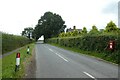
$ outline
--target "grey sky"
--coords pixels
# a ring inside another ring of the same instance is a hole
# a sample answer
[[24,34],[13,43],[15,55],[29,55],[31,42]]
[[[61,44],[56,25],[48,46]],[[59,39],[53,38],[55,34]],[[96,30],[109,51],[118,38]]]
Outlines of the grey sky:
[[120,0],[0,0],[0,31],[3,31],[8,33],[20,35],[20,34],[25,27],[35,27],[35,26],[40,18],[45,12],[50,11],[54,13],[56,13],[62,16],[63,20],[65,20],[67,26],[68,28],[72,27],[71,28],[75,25],[77,28],[81,29],[85,26],[86,28],[90,30],[92,25],[96,25],[99,29],[104,28],[105,28],[106,24],[111,20],[116,23],[117,26],[118,24],[118,1]]
[[120,2],[119,0],[118,9],[118,26],[120,29]]

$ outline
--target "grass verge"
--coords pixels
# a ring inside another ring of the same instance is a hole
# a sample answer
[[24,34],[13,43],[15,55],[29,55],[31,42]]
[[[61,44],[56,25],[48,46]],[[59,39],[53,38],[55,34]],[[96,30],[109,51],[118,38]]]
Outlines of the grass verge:
[[[34,43],[30,44],[29,44],[27,45],[23,47],[23,48],[16,52],[14,52],[14,53],[3,58],[2,59],[2,76],[3,80],[5,78],[22,78],[25,74],[25,64],[23,63],[27,63],[28,64],[29,63],[29,59],[32,55],[32,51],[34,47]],[[16,57],[16,53],[19,52],[20,52],[20,66],[19,71],[15,72]],[[30,47],[30,54],[27,54],[27,46],[29,45]]]
[[102,60],[106,61],[113,64],[118,65],[116,61],[112,60],[111,57],[107,56],[106,58],[106,55],[102,53],[99,53],[91,51],[84,51],[74,47],[67,47],[56,44],[52,43],[48,43],[48,44],[58,47],[68,50],[79,53],[79,54],[83,54],[91,56],[99,59]]

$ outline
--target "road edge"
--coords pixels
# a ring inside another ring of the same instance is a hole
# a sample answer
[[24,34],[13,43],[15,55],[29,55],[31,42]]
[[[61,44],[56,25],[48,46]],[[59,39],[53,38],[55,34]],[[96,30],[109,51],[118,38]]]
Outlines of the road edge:
[[32,51],[32,55],[29,60],[30,63],[26,64],[25,65],[25,76],[22,78],[36,78],[36,65],[35,52],[35,46]]

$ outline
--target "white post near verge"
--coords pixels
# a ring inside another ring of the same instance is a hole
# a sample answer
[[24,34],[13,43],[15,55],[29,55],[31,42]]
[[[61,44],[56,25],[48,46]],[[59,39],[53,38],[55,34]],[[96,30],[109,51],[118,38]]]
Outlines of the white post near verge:
[[27,50],[27,54],[30,54],[30,50],[28,45]]
[[16,56],[16,61],[15,72],[19,70],[20,62],[20,53],[17,53]]

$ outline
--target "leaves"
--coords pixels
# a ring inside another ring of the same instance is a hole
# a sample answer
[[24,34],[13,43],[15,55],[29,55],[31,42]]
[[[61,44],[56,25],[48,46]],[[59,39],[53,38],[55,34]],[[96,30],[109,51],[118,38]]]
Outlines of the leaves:
[[24,36],[30,39],[31,39],[32,35],[33,29],[32,27],[28,27],[23,29],[25,30],[23,31],[22,32],[22,36]]
[[99,32],[96,26],[94,25],[93,25],[91,30],[90,30],[89,34],[95,34],[99,33]]
[[45,39],[57,36],[60,34],[58,33],[64,32],[64,30],[66,27],[67,26],[63,24],[65,24],[65,21],[63,21],[62,17],[59,15],[55,13],[54,14],[51,12],[47,12],[42,16],[41,17],[38,21],[38,23],[36,27],[35,28],[34,32],[34,36],[38,38],[35,39],[37,39],[43,35],[44,35]]
[[118,29],[116,25],[113,21],[110,21],[107,25],[105,29],[105,32],[116,32]]
[[28,39],[28,38],[21,36],[12,35],[10,34],[2,33],[2,54],[3,54],[10,51],[23,46],[30,43],[31,42],[33,42]]

